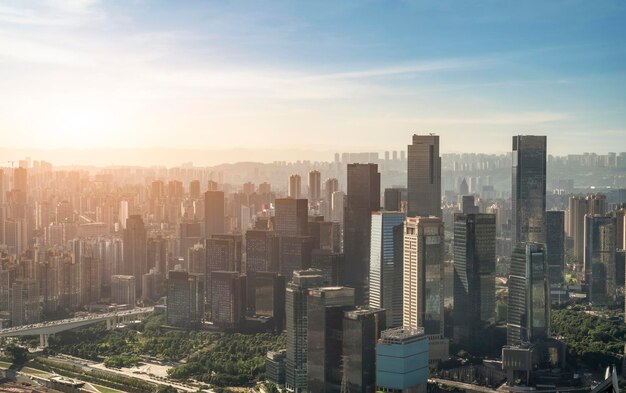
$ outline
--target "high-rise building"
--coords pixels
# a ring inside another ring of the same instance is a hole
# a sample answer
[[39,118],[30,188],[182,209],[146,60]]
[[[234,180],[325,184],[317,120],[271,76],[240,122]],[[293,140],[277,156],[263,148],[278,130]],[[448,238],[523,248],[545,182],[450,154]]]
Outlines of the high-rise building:
[[308,355],[308,323],[307,302],[309,289],[322,286],[323,282],[322,272],[315,269],[309,269],[307,270],[294,272],[292,281],[287,285],[286,294],[286,335],[287,349],[286,372],[286,386],[291,390],[295,392],[301,392],[308,389],[307,363]]
[[277,272],[279,268],[278,265],[279,255],[279,239],[273,231],[261,230],[248,230],[245,235],[246,239],[246,272],[254,271],[257,272]]
[[384,192],[384,210],[389,211],[395,211],[399,212],[403,210],[403,202],[406,202],[407,198],[407,189],[405,188],[393,187],[395,188],[386,188]]
[[332,196],[334,192],[339,191],[339,184],[337,178],[327,178],[324,184],[324,195],[325,209],[323,213],[326,220],[331,221],[332,219]]
[[136,298],[135,277],[131,275],[113,275],[111,278],[111,302],[119,304],[127,304],[134,308],[136,302]]
[[430,350],[429,354],[431,363],[447,358],[449,342],[444,336],[444,228],[441,218],[434,217],[407,217],[404,224],[403,267],[403,327],[415,329],[422,327],[429,340]]
[[385,310],[377,309],[358,309],[344,312],[343,329],[342,365],[343,371],[342,385],[347,392],[364,393],[376,393],[376,347],[381,331],[386,328]]
[[189,274],[185,271],[171,271],[168,273],[167,286],[167,324],[173,326],[188,326],[191,321],[190,311],[191,303],[191,293],[189,281]]
[[13,190],[18,190],[24,193],[28,193],[28,178],[27,169],[23,167],[13,169]]
[[332,193],[331,208],[331,215],[330,219],[334,222],[339,222],[342,227],[344,226],[345,211],[346,197],[345,193],[341,191],[336,191]]
[[201,194],[200,189],[200,181],[198,180],[193,180],[189,183],[189,187],[190,197],[193,199],[199,199]]
[[281,236],[279,239],[279,272],[287,278],[287,280],[290,280],[295,270],[300,270],[307,269],[311,266],[311,262],[313,246],[313,238],[309,236]]
[[133,275],[135,278],[137,294],[141,294],[141,286],[139,283],[143,275],[149,272],[147,261],[147,233],[141,215],[130,215],[126,222],[126,228],[123,235],[123,254],[124,256],[123,269],[119,272],[124,275]]
[[597,216],[586,215],[585,220],[585,245],[584,264],[583,269],[588,291],[588,300],[595,305],[606,305],[615,301],[616,291],[616,266],[615,262],[616,250],[616,221],[615,217],[595,215]]
[[211,275],[211,319],[214,324],[223,328],[234,329],[238,327],[241,322],[245,308],[245,280],[238,271],[214,271]]
[[403,304],[402,300],[403,272],[403,232],[405,216],[402,212],[372,212],[369,285],[369,307],[386,309],[386,319],[388,327],[395,327],[402,326],[403,321],[402,314]]
[[548,337],[550,321],[550,299],[546,245],[538,243],[518,243],[515,247],[512,254],[510,272],[508,283],[509,288],[508,301],[507,332],[507,345],[519,345],[525,342],[534,342]]
[[308,179],[308,196],[311,201],[318,201],[321,197],[321,175],[319,171],[315,170],[309,172]]
[[304,199],[283,198],[285,199],[275,199],[274,233],[283,236],[304,236],[308,235],[308,201]]
[[325,287],[309,289],[308,294],[308,303],[307,307],[308,321],[308,390],[312,392],[339,392],[342,383],[343,347],[343,322],[344,312],[353,308],[355,300],[355,289],[346,287]]
[[255,272],[253,280],[248,277],[248,284],[253,281],[255,295],[254,301],[255,315],[265,317],[272,318],[274,326],[274,330],[279,333],[283,331],[285,323],[285,277],[273,272]]
[[471,343],[477,340],[480,328],[484,325],[495,321],[495,279],[496,257],[496,217],[492,214],[471,213],[473,214],[454,214],[454,279],[453,283],[454,305],[454,336],[456,341],[462,343]]
[[376,347],[376,380],[378,391],[385,392],[412,393],[426,393],[429,373],[429,342],[422,327],[417,329],[404,327],[399,327],[383,331]]
[[512,195],[512,241],[514,245],[520,242],[530,242],[545,243],[546,237],[546,136],[519,135],[513,136]]
[[347,164],[347,203],[345,209],[344,232],[344,250],[346,261],[346,285],[355,288],[355,298],[358,305],[368,304],[368,284],[370,253],[371,227],[371,212],[380,210],[380,175],[377,164]]
[[124,200],[123,199],[120,203],[118,218],[118,221],[123,229],[126,229],[126,224],[127,220],[129,217],[129,205],[128,201]]
[[205,206],[204,210],[205,216],[205,238],[215,234],[223,234],[225,231],[225,210],[224,191],[208,191],[204,193],[205,201]]
[[41,310],[39,298],[39,286],[36,280],[28,279],[17,279],[12,285],[10,299],[11,307],[10,314],[12,326],[19,326],[28,324],[39,323],[41,315]]
[[441,217],[441,158],[439,154],[439,136],[434,134],[426,135],[415,135],[413,137],[412,144],[408,145],[407,189],[408,205],[408,216],[432,216]]
[[547,256],[548,259],[549,281],[551,285],[562,284],[564,277],[564,265],[565,243],[565,211],[554,210],[546,212],[547,230],[546,236]]
[[301,195],[301,179],[300,175],[295,174],[290,176],[289,180],[288,195],[289,198],[300,199]]

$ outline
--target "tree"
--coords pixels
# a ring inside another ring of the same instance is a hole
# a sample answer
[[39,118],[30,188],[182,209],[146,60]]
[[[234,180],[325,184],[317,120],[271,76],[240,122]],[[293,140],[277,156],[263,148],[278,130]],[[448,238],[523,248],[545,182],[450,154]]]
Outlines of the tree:
[[23,365],[28,359],[28,351],[24,348],[12,343],[6,347],[5,352],[9,357],[12,362],[17,365]]
[[178,390],[175,388],[169,385],[160,385],[157,390],[157,393],[178,393]]

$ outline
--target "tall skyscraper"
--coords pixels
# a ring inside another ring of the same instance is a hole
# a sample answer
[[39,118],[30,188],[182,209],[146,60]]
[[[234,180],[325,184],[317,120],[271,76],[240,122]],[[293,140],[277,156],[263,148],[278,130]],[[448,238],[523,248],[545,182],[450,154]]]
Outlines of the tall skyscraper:
[[274,232],[279,235],[290,236],[304,236],[308,235],[308,204],[307,199],[300,199],[284,198],[282,199],[275,199]]
[[246,272],[254,271],[257,272],[277,272],[279,268],[278,264],[279,256],[279,237],[276,236],[273,231],[261,230],[248,230],[245,235],[246,239]]
[[414,393],[426,393],[429,373],[429,340],[424,334],[423,328],[416,329],[404,327],[399,327],[383,331],[376,347],[376,380],[378,391],[387,392]]
[[449,342],[444,336],[444,228],[441,218],[435,217],[407,217],[404,226],[403,291],[403,326],[407,328],[423,328],[430,341],[430,358],[432,362],[447,358]]
[[141,215],[130,215],[126,222],[126,228],[123,235],[123,269],[119,272],[124,275],[133,275],[135,279],[137,294],[141,295],[141,282],[143,274],[148,273],[147,246],[147,232]]
[[295,174],[290,176],[289,180],[288,195],[289,198],[300,199],[301,195],[301,179],[300,175]]
[[518,243],[514,248],[511,259],[510,275],[508,280],[509,294],[507,324],[507,345],[519,345],[523,342],[533,342],[537,340],[547,338],[549,334],[550,316],[550,299],[546,245],[538,243]]
[[325,208],[323,213],[326,220],[331,222],[332,218],[332,196],[334,192],[339,191],[339,184],[337,178],[328,178],[324,184],[324,196]]
[[413,137],[412,144],[408,145],[407,189],[408,197],[408,216],[432,216],[441,217],[441,158],[439,154],[439,136],[434,134],[426,135],[415,135]]
[[211,273],[211,319],[214,324],[223,328],[232,329],[238,327],[243,317],[243,313],[245,309],[245,281],[239,272],[229,271],[216,271]]
[[512,195],[512,241],[514,245],[520,242],[529,242],[546,243],[546,136],[519,135],[513,136]]
[[407,189],[405,188],[393,187],[395,188],[386,188],[384,192],[384,210],[389,211],[394,211],[401,212],[403,207],[403,202],[406,202],[407,194]]
[[135,306],[136,292],[135,277],[130,275],[115,275],[111,277],[111,302],[119,304],[127,304],[133,307]]
[[205,194],[205,207],[204,211],[205,215],[205,238],[215,234],[223,234],[225,231],[225,210],[224,191],[207,191]]
[[454,214],[454,279],[453,283],[454,303],[454,337],[457,342],[467,343],[475,341],[481,327],[488,323],[493,323],[495,319],[495,278],[496,256],[496,217],[492,214],[471,213],[471,214]]
[[312,392],[339,392],[343,377],[342,372],[343,322],[344,312],[354,308],[354,289],[346,287],[324,287],[309,289],[308,294],[308,303],[307,307],[308,321],[308,390]]
[[367,304],[367,299],[370,253],[371,225],[371,212],[380,210],[380,175],[377,164],[347,164],[347,204],[345,208],[344,231],[344,250],[346,261],[346,285],[355,288],[355,297],[358,305]]
[[559,284],[563,283],[564,273],[565,235],[565,211],[546,211],[547,229],[546,240],[549,276],[550,284]]
[[597,216],[586,215],[585,220],[585,245],[584,264],[583,269],[588,290],[588,300],[595,305],[606,305],[614,302],[616,293],[616,266],[615,262],[616,250],[616,221],[615,217],[595,215]]
[[386,313],[383,309],[366,309],[349,310],[344,313],[343,330],[342,366],[343,370],[342,386],[349,392],[376,392],[376,346],[381,333],[386,327]]
[[193,180],[189,183],[189,187],[190,197],[193,199],[199,199],[200,197],[200,181],[198,180]]
[[397,327],[402,325],[403,320],[402,316],[403,254],[403,233],[405,214],[398,212],[372,212],[369,285],[369,305],[373,308],[386,309],[386,319],[388,327]]
[[310,200],[315,201],[319,200],[321,197],[321,176],[320,171],[314,170],[309,172],[308,179],[308,196]]
[[322,286],[323,281],[322,272],[315,269],[309,269],[307,270],[294,272],[293,277],[293,281],[287,285],[286,294],[286,336],[287,348],[286,371],[286,384],[289,389],[295,392],[301,392],[308,389],[307,363],[308,355],[308,315],[307,311],[308,289]]

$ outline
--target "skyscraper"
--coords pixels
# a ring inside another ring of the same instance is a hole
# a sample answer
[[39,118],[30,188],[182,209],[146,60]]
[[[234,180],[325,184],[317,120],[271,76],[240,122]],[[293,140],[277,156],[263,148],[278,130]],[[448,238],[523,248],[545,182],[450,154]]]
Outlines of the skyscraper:
[[514,245],[520,242],[530,242],[545,243],[546,237],[546,136],[519,135],[513,136],[512,195],[512,241]]
[[370,253],[371,225],[371,212],[380,210],[380,175],[377,164],[347,164],[347,204],[345,208],[344,233],[344,250],[346,261],[346,285],[355,288],[355,298],[358,305],[367,304],[367,299]]
[[289,198],[299,199],[301,196],[301,179],[300,175],[295,174],[290,176],[289,180],[288,195]]
[[616,249],[616,217],[593,215],[586,215],[585,220],[585,243],[584,264],[583,269],[588,290],[588,300],[595,305],[606,305],[613,302],[616,294],[616,267],[615,263]]
[[308,390],[312,392],[339,392],[343,376],[342,374],[343,320],[344,312],[354,307],[354,289],[346,287],[324,287],[309,289],[308,294],[308,303],[307,307],[308,321]]
[[430,361],[434,362],[443,359],[447,358],[449,341],[444,338],[444,239],[444,230],[441,218],[435,217],[407,217],[404,226],[403,291],[403,327],[415,329],[422,327],[430,342]]
[[207,191],[205,194],[205,207],[204,211],[205,217],[205,237],[216,234],[221,234],[225,232],[225,210],[224,191]]
[[405,188],[393,187],[395,188],[386,188],[384,192],[384,210],[389,211],[402,211],[403,204],[406,200],[407,196],[407,189]]
[[245,292],[245,281],[240,273],[232,271],[214,271],[211,275],[211,319],[214,324],[223,328],[232,329],[237,327],[241,321],[245,307],[245,299],[243,296]]
[[416,329],[404,327],[391,329],[381,332],[381,337],[376,347],[376,380],[378,391],[406,393],[426,393],[429,373],[429,340],[424,334],[423,328]]
[[282,199],[275,199],[274,232],[279,235],[290,236],[304,236],[308,235],[308,206],[307,199],[300,199],[284,198]]
[[123,237],[123,254],[124,256],[123,269],[119,272],[124,275],[133,275],[135,279],[137,294],[141,295],[141,282],[143,274],[148,273],[147,248],[147,235],[143,220],[141,215],[130,215],[126,222],[126,228]]
[[324,184],[324,195],[325,209],[323,213],[326,220],[328,221],[332,220],[332,197],[333,193],[339,190],[339,184],[337,178],[327,178]]
[[193,199],[199,199],[200,197],[200,181],[198,180],[193,180],[189,183],[189,187],[190,197]]
[[136,281],[134,276],[128,275],[115,275],[111,277],[111,302],[119,304],[127,304],[133,307],[135,306],[136,292],[135,283]]
[[386,320],[389,327],[397,327],[402,325],[403,320],[402,316],[403,254],[403,230],[405,215],[399,212],[372,212],[369,285],[369,305],[373,308],[386,309]]
[[286,294],[286,335],[287,349],[286,372],[286,383],[287,387],[295,392],[301,392],[307,389],[308,385],[307,367],[308,329],[308,316],[307,309],[308,289],[321,286],[323,282],[322,272],[315,269],[310,269],[306,270],[293,272],[293,281],[287,285]]
[[509,292],[508,296],[507,339],[508,345],[519,345],[523,342],[531,342],[548,337],[550,320],[550,297],[546,248],[544,244],[536,243],[518,243],[514,248],[511,259],[510,275],[508,280]]
[[308,179],[308,196],[310,200],[315,201],[319,200],[321,196],[321,176],[320,171],[314,170],[309,172]]
[[439,154],[439,136],[434,134],[426,135],[420,135],[414,134],[412,144],[408,145],[407,189],[408,197],[408,216],[432,216],[441,217],[441,158]]
[[471,213],[471,214],[454,214],[454,284],[453,288],[454,298],[454,336],[456,341],[466,343],[474,341],[481,327],[487,323],[493,323],[495,318],[495,278],[496,256],[496,217],[492,214]]
[[546,211],[547,229],[546,239],[549,277],[550,284],[561,284],[563,281],[565,245],[565,235],[564,231],[565,223],[565,211],[552,210],[554,211]]

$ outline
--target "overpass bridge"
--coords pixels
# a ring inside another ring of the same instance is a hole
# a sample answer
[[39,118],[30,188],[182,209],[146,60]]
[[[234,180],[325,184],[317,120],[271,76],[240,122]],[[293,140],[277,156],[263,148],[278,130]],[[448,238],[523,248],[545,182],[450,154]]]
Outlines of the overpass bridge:
[[10,337],[40,335],[40,344],[43,348],[48,346],[48,339],[49,335],[76,328],[93,324],[104,321],[107,323],[107,329],[113,329],[119,322],[126,322],[147,317],[154,311],[154,307],[146,307],[100,314],[91,314],[84,316],[54,321],[50,321],[33,324],[0,329],[0,337]]

